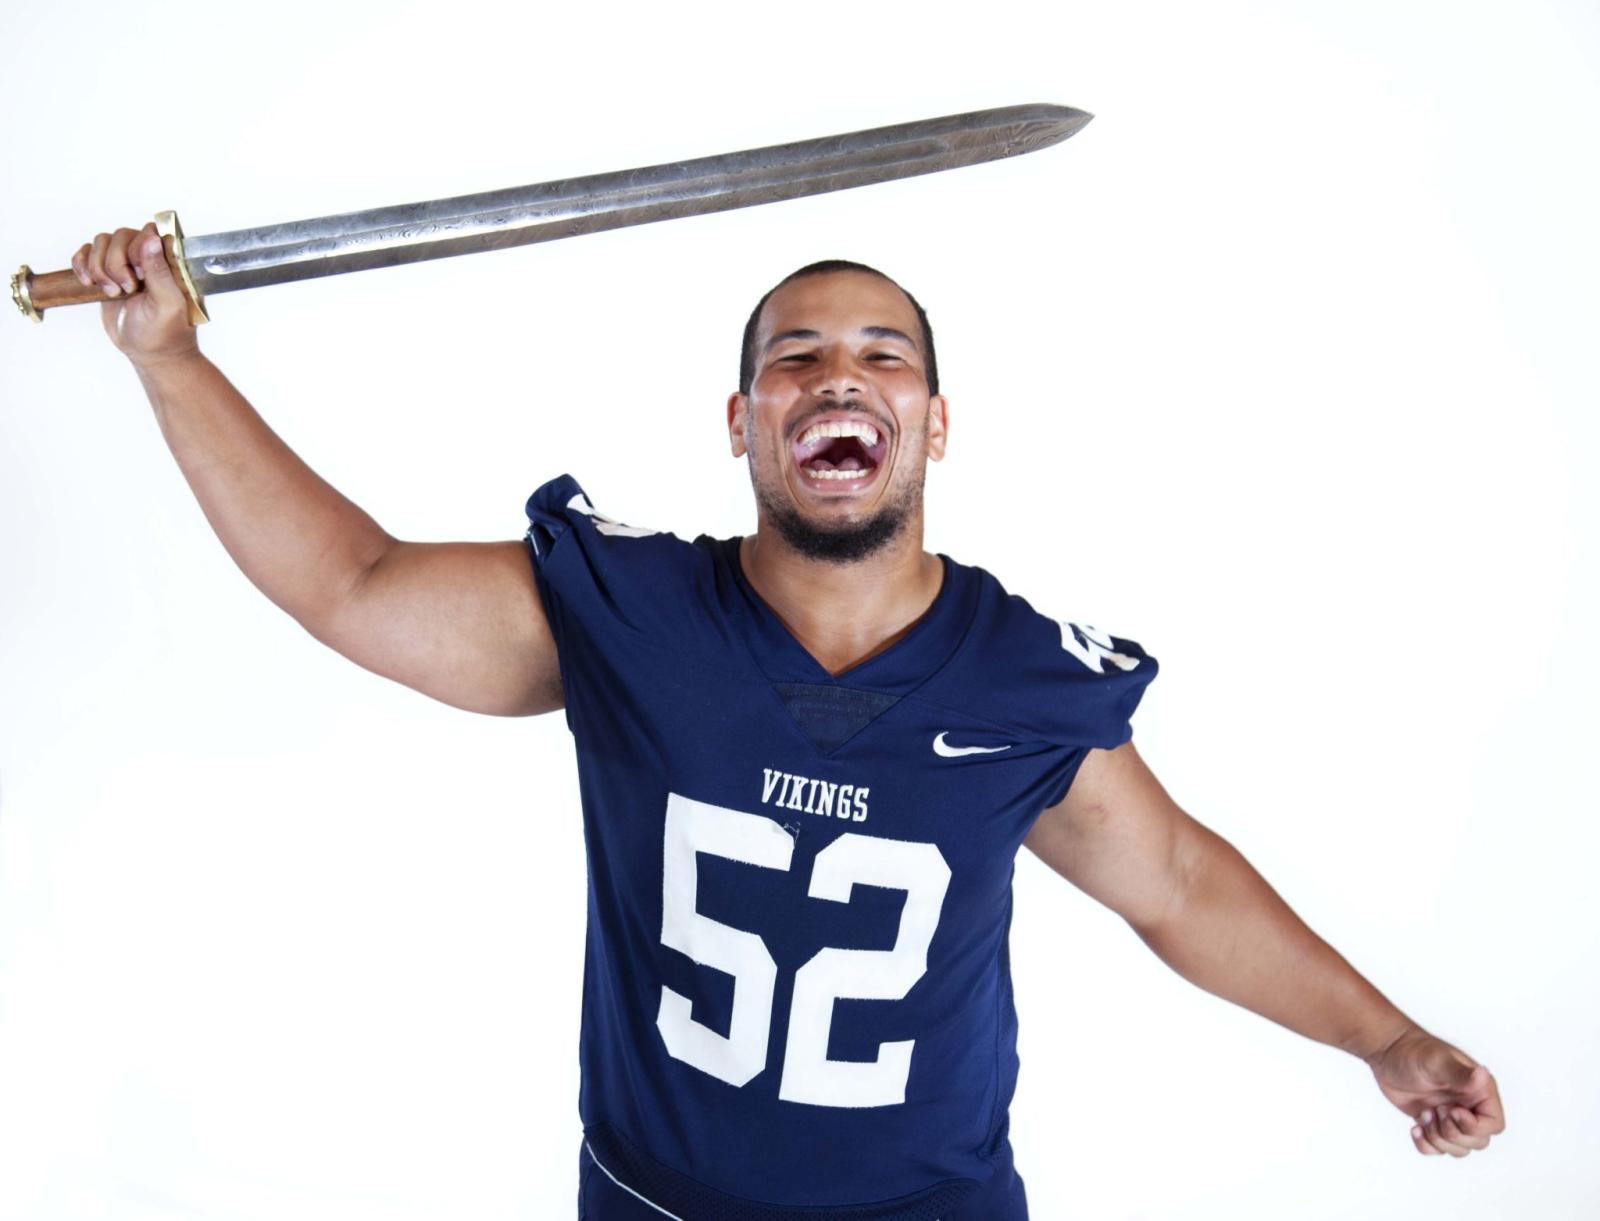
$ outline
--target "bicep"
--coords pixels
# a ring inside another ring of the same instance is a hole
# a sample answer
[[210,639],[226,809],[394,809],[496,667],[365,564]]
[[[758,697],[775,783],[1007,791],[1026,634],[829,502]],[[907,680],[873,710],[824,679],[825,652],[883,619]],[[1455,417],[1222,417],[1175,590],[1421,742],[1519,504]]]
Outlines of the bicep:
[[535,582],[526,544],[522,541],[423,543],[395,540],[322,625],[318,638],[359,665],[453,706],[490,715],[521,716],[553,711],[563,705],[557,650]]
[[1143,761],[1130,741],[1112,750],[1094,749],[1087,754],[1064,800],[1040,814],[1024,842],[1045,863],[1090,896],[1115,911],[1138,930],[1157,924],[1184,884],[1185,866],[1196,838],[1207,832],[1175,803]]

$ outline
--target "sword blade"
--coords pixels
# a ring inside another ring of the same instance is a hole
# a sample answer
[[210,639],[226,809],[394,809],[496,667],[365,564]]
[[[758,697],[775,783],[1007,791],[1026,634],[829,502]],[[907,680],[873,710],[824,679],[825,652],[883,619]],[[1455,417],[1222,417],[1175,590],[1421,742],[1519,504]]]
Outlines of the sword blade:
[[204,295],[551,240],[587,233],[829,192],[1023,154],[1056,144],[1078,131],[1093,116],[1083,111],[1046,103],[980,111],[668,164],[188,238],[184,249],[195,286]]

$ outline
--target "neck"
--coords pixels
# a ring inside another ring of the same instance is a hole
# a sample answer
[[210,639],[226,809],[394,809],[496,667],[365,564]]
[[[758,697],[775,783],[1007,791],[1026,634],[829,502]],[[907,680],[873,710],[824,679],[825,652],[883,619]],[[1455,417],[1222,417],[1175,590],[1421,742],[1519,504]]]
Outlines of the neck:
[[836,676],[886,649],[910,630],[929,608],[938,593],[944,577],[942,560],[922,550],[922,522],[918,513],[892,541],[866,559],[843,564],[814,559],[792,549],[763,517],[755,534],[741,539],[740,556],[745,578],[801,644],[831,674]]

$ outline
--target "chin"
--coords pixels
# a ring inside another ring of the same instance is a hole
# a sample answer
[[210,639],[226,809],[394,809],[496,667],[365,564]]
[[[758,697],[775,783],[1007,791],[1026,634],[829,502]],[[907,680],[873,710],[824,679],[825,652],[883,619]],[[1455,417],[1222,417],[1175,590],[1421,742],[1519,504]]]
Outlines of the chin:
[[885,505],[863,517],[839,519],[829,514],[820,519],[803,513],[789,501],[768,495],[758,488],[757,498],[762,514],[788,546],[807,558],[840,564],[860,562],[882,551],[905,532],[918,499],[914,494]]

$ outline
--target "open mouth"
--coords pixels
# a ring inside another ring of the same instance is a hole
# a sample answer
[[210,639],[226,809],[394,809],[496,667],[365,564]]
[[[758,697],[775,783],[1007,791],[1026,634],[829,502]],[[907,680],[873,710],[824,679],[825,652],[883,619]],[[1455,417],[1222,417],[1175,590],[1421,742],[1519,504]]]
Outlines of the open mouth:
[[886,454],[888,442],[871,423],[859,420],[832,420],[810,425],[795,441],[792,448],[796,463],[806,483],[821,490],[856,488],[870,482]]

